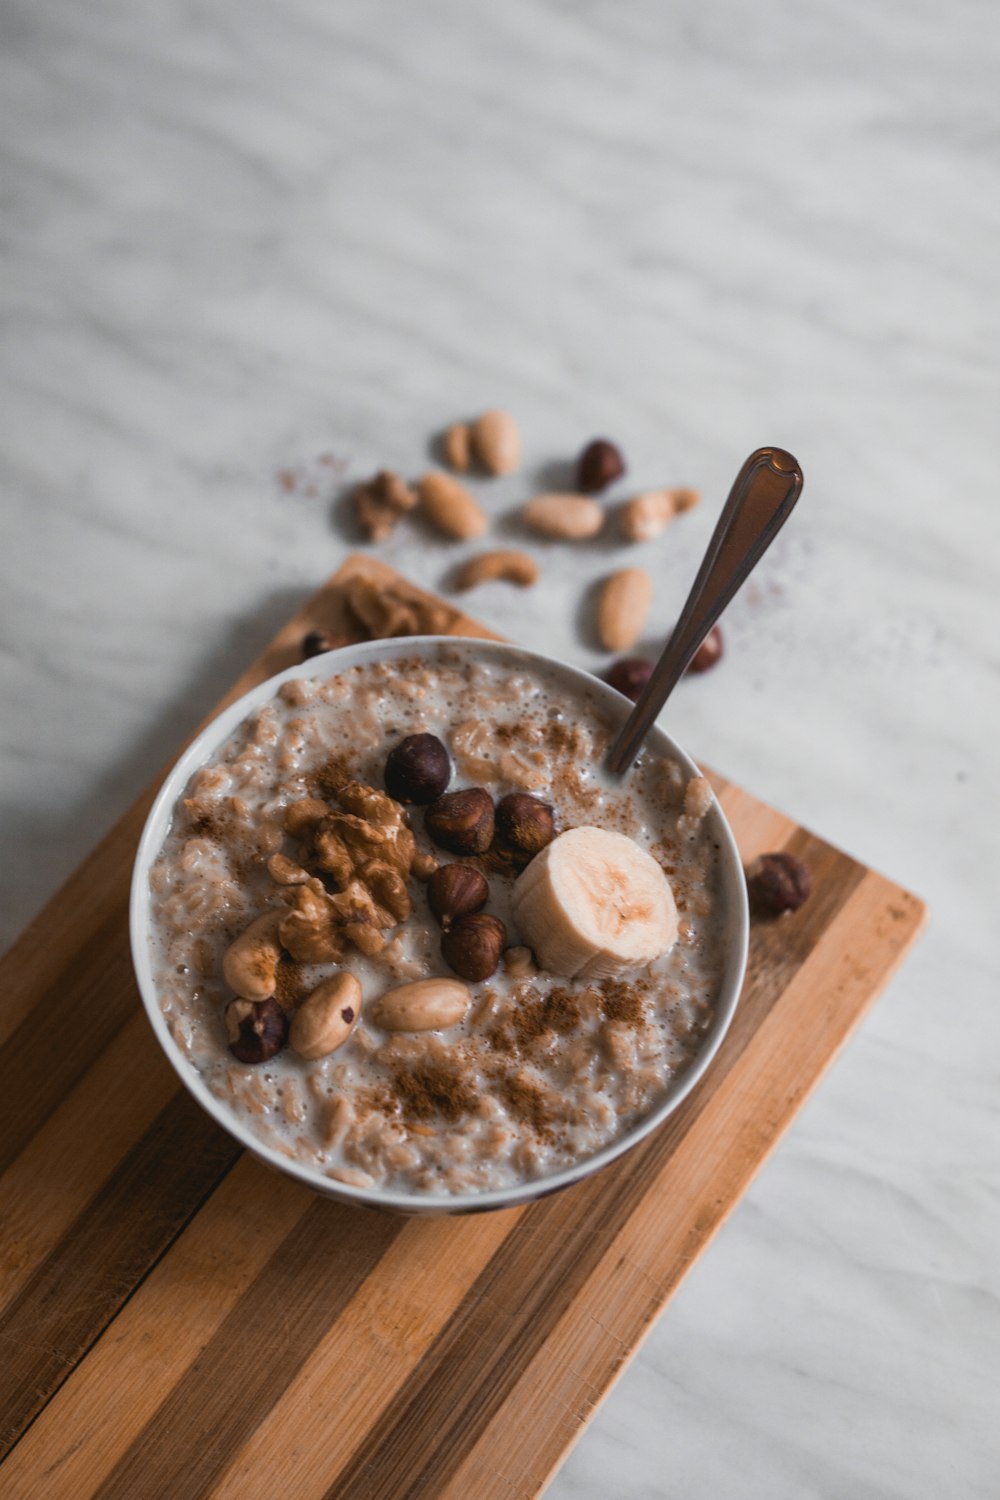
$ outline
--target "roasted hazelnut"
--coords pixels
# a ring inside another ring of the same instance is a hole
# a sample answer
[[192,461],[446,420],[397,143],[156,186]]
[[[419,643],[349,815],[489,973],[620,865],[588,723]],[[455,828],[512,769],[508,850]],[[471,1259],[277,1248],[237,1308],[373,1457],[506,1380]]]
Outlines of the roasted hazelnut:
[[748,892],[752,909],[757,915],[772,917],[797,910],[811,894],[812,882],[810,872],[802,861],[789,853],[779,852],[763,855],[749,867],[746,873]]
[[634,657],[621,659],[613,664],[606,674],[607,683],[635,703],[652,675],[653,663],[643,658]]
[[527,793],[511,793],[501,799],[496,808],[497,833],[502,844],[522,855],[532,857],[552,841],[556,832],[554,813],[550,805]]
[[350,643],[349,636],[316,629],[309,632],[302,640],[300,646],[300,659],[304,661],[316,656],[341,647]]
[[621,452],[616,445],[605,439],[596,439],[585,447],[578,461],[577,478],[578,488],[585,493],[595,493],[606,488],[626,472],[626,465]]
[[699,673],[709,670],[720,660],[724,652],[723,638],[719,626],[714,626],[708,633],[695,653],[687,669],[687,673]]
[[457,919],[479,911],[486,903],[489,893],[488,881],[480,871],[468,865],[454,863],[439,867],[430,877],[427,887],[428,900],[432,912],[442,927],[446,928]]
[[441,740],[428,732],[407,736],[394,747],[387,758],[384,774],[385,789],[398,802],[422,805],[431,803],[445,791],[451,776],[451,766],[448,752]]
[[504,923],[491,914],[480,912],[462,917],[443,933],[441,947],[443,957],[455,973],[469,982],[478,982],[488,979],[497,969],[506,941],[506,929]]
[[493,839],[495,816],[493,801],[483,788],[468,788],[441,796],[428,807],[425,816],[425,828],[432,840],[439,846],[453,853],[464,855],[485,853]]
[[237,1060],[246,1064],[258,1064],[269,1060],[282,1050],[287,1039],[288,1021],[284,1011],[274,997],[257,1002],[236,999],[228,1006],[225,1018],[230,1040],[230,1050]]

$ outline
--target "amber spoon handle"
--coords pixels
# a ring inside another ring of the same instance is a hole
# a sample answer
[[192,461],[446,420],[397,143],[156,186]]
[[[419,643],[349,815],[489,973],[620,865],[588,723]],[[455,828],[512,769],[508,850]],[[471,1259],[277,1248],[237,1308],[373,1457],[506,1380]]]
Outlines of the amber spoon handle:
[[709,630],[764,554],[794,508],[803,487],[802,470],[793,456],[780,448],[766,447],[752,452],[737,475],[679,619],[648,682],[610,750],[606,764],[612,774],[620,775],[633,764],[643,740]]

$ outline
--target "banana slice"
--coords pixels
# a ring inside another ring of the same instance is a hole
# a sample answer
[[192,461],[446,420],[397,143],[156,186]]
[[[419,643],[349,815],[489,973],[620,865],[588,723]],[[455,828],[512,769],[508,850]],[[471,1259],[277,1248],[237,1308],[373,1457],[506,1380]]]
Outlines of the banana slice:
[[599,980],[632,971],[671,949],[677,937],[677,911],[670,885],[654,858],[624,834],[584,825],[559,835],[531,861],[513,886],[512,909],[517,926],[543,968],[560,976]]

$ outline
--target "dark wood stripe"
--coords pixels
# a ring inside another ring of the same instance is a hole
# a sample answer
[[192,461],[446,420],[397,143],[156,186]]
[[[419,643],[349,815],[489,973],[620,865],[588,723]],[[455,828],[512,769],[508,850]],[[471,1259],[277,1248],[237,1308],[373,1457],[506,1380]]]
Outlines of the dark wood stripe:
[[33,1273],[0,1322],[0,1455],[11,1447],[54,1394],[237,1159],[241,1148],[214,1124],[186,1092],[178,1091]]
[[[698,1088],[659,1133],[594,1179],[531,1206],[476,1281],[406,1383],[376,1423],[348,1467],[327,1492],[328,1500],[432,1500],[443,1491],[604,1255],[609,1242],[638,1207],[662,1167],[703,1109],[709,1106],[754,1033],[864,876],[864,869],[821,842],[805,836],[806,843],[792,842],[809,860],[822,895],[785,923],[786,957],[772,968],[767,963],[752,971],[732,1030],[711,1071],[712,1088]],[[770,937],[761,923],[754,940],[768,945]]]
[[317,1199],[248,1289],[148,1425],[93,1494],[107,1500],[178,1500],[207,1494],[284,1391],[407,1222],[403,1219]]
[[[127,936],[128,855],[119,903],[67,959],[34,1006],[0,1051],[0,1172],[5,1171],[118,1032],[140,1003],[133,972]],[[13,949],[1,971],[6,983],[15,972]]]

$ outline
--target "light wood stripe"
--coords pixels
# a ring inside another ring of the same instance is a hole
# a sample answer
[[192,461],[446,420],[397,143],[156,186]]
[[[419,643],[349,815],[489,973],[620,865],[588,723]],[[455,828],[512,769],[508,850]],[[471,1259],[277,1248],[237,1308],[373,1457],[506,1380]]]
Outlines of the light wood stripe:
[[[598,1178],[520,1211],[459,1219],[400,1221],[324,1202],[243,1157],[195,1106],[177,1090],[136,1005],[123,922],[128,872],[147,797],[139,801],[2,962],[0,1046],[0,1308],[0,1429],[15,1445],[0,1475],[4,1497],[197,1497],[306,1500],[535,1495],[847,1033],[920,928],[921,904],[709,771],[745,857],[784,846],[804,855],[814,874],[814,897],[794,918],[753,926],[748,980],[732,1031],[710,1074],[661,1131]],[[345,618],[336,580],[310,601],[226,697],[294,661],[301,636],[312,626],[343,631]],[[101,1004],[100,1025],[62,1045],[67,1016]],[[383,580],[396,575],[367,557],[344,566]],[[455,634],[490,634],[456,615]]]

